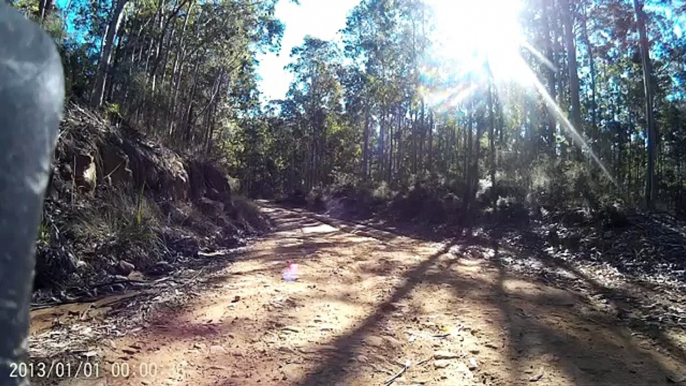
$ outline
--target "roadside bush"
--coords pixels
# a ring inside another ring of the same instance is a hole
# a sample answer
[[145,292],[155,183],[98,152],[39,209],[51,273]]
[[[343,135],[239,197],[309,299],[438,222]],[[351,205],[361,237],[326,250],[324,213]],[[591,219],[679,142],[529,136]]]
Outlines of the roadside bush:
[[125,190],[105,189],[99,195],[102,205],[88,208],[77,215],[70,229],[75,238],[85,244],[94,246],[96,259],[87,263],[114,263],[118,260],[126,260],[143,270],[155,264],[160,259],[164,245],[159,235],[164,219],[162,212],[155,202],[141,192],[134,194]]
[[374,200],[379,201],[386,202],[391,200],[396,197],[397,193],[392,190],[387,182],[383,181],[373,190],[372,196]]
[[256,233],[260,233],[269,229],[270,225],[266,218],[261,214],[256,204],[242,196],[234,195],[232,200],[235,216],[234,218],[242,222],[249,229]]

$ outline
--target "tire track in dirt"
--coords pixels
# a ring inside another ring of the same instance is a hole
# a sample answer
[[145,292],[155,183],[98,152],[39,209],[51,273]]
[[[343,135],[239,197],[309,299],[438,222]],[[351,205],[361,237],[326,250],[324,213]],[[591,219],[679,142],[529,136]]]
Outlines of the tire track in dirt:
[[[458,252],[454,246],[467,244],[467,239],[436,243],[386,233],[375,239],[376,230],[340,229],[335,223],[276,207],[263,208],[276,224],[276,231],[250,245],[212,284],[212,288],[184,307],[157,314],[150,327],[102,346],[104,379],[91,382],[106,385],[381,385],[405,368],[395,385],[543,384],[548,385],[653,385],[666,383],[665,374],[680,373],[683,364],[607,320],[586,318],[578,311],[585,301],[579,294],[511,275],[498,259],[508,251],[500,247],[480,252]],[[298,281],[283,281],[282,274],[288,260],[298,264]],[[130,377],[116,376],[109,371],[126,365]],[[140,375],[141,371],[154,368],[157,374]],[[69,381],[61,384],[88,384]]]

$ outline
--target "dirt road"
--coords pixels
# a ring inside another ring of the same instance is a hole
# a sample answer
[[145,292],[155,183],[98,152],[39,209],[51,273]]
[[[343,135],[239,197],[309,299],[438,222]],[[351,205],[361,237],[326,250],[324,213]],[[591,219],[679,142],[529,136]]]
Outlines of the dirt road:
[[[469,248],[459,242],[435,243],[364,228],[333,226],[288,209],[265,209],[275,222],[277,231],[254,243],[213,280],[212,288],[184,307],[156,315],[150,327],[101,344],[101,380],[66,381],[61,384],[100,385],[385,385],[395,374],[394,385],[503,385],[526,384],[559,385],[658,385],[677,380],[686,368],[677,342],[669,352],[629,329],[615,325],[613,315],[594,309],[591,301],[580,293],[521,278],[508,271],[499,260],[505,249]],[[297,281],[283,280],[287,261],[297,262]]]

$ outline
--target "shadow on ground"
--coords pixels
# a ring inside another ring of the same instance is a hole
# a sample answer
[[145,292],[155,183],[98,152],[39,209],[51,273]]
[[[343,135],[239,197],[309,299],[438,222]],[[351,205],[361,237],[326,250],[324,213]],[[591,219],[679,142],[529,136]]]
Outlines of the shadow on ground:
[[[640,319],[628,317],[622,324],[615,314],[596,308],[592,294],[604,293],[613,309],[624,309],[626,314],[636,301],[630,293],[604,286],[571,264],[541,250],[515,251],[496,234],[474,236],[468,231],[440,245],[354,224],[335,225],[296,212],[272,209],[277,230],[271,241],[234,258],[246,266],[211,283],[230,290],[207,302],[201,313],[190,308],[165,315],[164,320],[146,331],[147,336],[158,336],[186,351],[195,341],[224,342],[221,351],[195,359],[195,367],[213,369],[218,385],[280,384],[309,386],[381,384],[400,368],[394,363],[432,358],[435,349],[456,352],[460,358],[441,368],[430,361],[412,367],[404,376],[406,383],[428,378],[427,384],[479,384],[508,385],[532,383],[570,385],[655,385],[667,383],[667,376],[678,378],[686,359],[680,346],[658,330],[655,341],[645,340],[634,332],[650,330]],[[566,271],[569,277],[535,276],[514,272],[509,265],[512,259],[528,259],[555,272]],[[304,277],[287,288],[277,286],[285,261],[295,261],[304,267]],[[461,328],[437,338],[433,329],[440,324]],[[426,331],[429,337],[410,340],[407,331]],[[463,363],[470,357],[479,365],[471,371]],[[316,319],[339,323],[324,330]],[[233,288],[242,288],[240,299],[232,295]],[[570,286],[575,283],[589,289],[586,293]],[[382,344],[370,338],[388,336]],[[345,234],[326,226],[346,229]],[[303,319],[311,309],[319,310]],[[235,316],[238,306],[242,316]],[[231,369],[217,364],[231,364]]]

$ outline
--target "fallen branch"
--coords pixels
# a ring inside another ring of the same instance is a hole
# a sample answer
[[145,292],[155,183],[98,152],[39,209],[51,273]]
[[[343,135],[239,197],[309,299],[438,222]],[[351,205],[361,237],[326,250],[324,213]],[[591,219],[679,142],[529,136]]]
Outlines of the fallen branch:
[[187,281],[186,281],[185,285],[187,286],[193,284],[197,278],[201,275],[202,275],[205,270],[204,266],[203,268],[201,268],[199,272]]
[[124,284],[137,283],[144,284],[148,283],[148,282],[144,280],[130,279],[125,279],[115,280],[108,282],[101,283],[90,285],[90,289],[103,287],[105,286],[117,284]]
[[401,370],[386,381],[385,382],[385,386],[390,386],[409,369],[411,365],[411,363],[408,359],[405,364],[403,368]]

